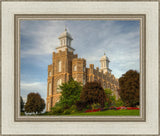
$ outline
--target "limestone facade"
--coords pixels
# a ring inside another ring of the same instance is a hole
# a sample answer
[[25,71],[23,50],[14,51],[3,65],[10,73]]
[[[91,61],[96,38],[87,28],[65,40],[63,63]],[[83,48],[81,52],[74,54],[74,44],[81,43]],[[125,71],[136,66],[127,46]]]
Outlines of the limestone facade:
[[86,82],[96,81],[100,81],[103,88],[110,88],[116,96],[117,100],[119,97],[118,93],[117,91],[119,87],[118,78],[117,80],[113,74],[111,74],[111,70],[109,68],[109,59],[106,57],[105,59],[105,55],[101,58],[100,63],[101,61],[101,69],[97,68],[99,67],[94,68],[94,64],[90,64],[88,69],[86,66],[86,60],[83,58],[78,58],[78,55],[73,53],[75,49],[74,50],[71,46],[71,42],[73,39],[66,29],[65,32],[62,33],[59,38],[61,43],[59,47],[56,48],[58,52],[53,52],[52,63],[51,65],[48,65],[48,77],[47,92],[46,107],[46,111],[50,111],[50,107],[54,107],[55,103],[59,101],[59,98],[61,94],[61,90],[59,89],[59,85],[68,81],[71,77],[75,80],[82,83],[84,86]]

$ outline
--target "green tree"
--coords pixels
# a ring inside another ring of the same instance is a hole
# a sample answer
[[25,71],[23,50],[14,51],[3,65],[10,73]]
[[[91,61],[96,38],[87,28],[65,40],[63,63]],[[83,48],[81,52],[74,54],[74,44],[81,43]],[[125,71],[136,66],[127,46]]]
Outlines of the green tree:
[[87,82],[83,87],[83,89],[81,93],[80,100],[81,101],[85,103],[86,105],[90,105],[91,106],[93,104],[98,104],[98,103],[102,106],[100,107],[104,107],[105,105],[106,99],[106,95],[104,90],[99,82],[93,81],[95,82]]
[[108,88],[109,89],[104,89],[105,91],[106,97],[106,101],[105,106],[108,107],[115,105],[116,100],[116,96],[113,94],[112,90]]
[[64,106],[65,109],[69,108],[73,105],[75,105],[76,101],[78,101],[80,98],[80,94],[82,90],[82,86],[80,82],[75,81],[71,78],[67,83],[63,83],[59,88],[63,91],[60,93],[62,94],[60,98],[59,104]]
[[41,98],[40,94],[36,93],[29,93],[27,97],[27,101],[25,107],[25,112],[30,113],[34,113],[32,112],[36,113],[34,114],[42,112],[44,110],[45,106],[45,101]]
[[21,96],[20,97],[20,108],[21,112],[24,112],[24,102]]
[[125,74],[124,73],[120,79],[119,77],[119,83],[120,89],[119,93],[122,100],[125,104],[127,106],[134,106],[139,105],[139,83],[140,85],[139,78],[139,74],[138,72],[133,70],[131,70],[127,71]]

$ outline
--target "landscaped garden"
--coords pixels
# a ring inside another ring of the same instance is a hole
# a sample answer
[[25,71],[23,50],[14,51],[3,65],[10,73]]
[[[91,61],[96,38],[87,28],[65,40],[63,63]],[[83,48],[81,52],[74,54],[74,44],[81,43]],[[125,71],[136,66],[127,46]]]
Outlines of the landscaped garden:
[[[110,116],[138,116],[140,115],[139,110],[139,75],[136,71],[130,70],[119,79],[119,84],[120,88],[119,93],[120,97],[118,100],[111,89],[103,89],[100,82],[87,82],[84,86],[79,82],[75,81],[71,79],[66,83],[64,83],[58,87],[61,91],[61,94],[59,102],[58,102],[51,108],[50,112],[40,113],[44,108],[44,104],[43,100],[41,100],[40,96],[36,94],[29,94],[27,103],[25,106],[25,111],[30,113],[33,112],[37,115],[58,115],[79,116],[89,115]],[[35,106],[33,104],[40,105],[39,107]],[[37,104],[36,100],[38,100]],[[36,99],[33,98],[35,97]],[[23,115],[25,114],[20,114]]]
[[[79,116],[83,115],[88,116],[93,115],[102,116],[106,115],[104,116],[139,116],[140,114],[138,109],[136,110],[128,110],[122,109],[124,110],[107,110],[103,111],[97,110],[93,110],[93,112],[75,112],[68,114],[65,115],[75,116]],[[43,114],[39,114],[42,115],[52,115],[52,113],[51,112],[47,112]],[[63,115],[64,117],[64,114],[60,114]]]

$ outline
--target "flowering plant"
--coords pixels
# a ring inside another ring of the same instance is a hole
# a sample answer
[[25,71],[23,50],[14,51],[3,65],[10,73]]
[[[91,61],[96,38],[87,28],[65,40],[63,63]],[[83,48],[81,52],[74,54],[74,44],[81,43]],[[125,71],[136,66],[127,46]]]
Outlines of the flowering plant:
[[99,108],[97,109],[92,109],[94,110],[89,109],[84,112],[97,112],[102,110]]

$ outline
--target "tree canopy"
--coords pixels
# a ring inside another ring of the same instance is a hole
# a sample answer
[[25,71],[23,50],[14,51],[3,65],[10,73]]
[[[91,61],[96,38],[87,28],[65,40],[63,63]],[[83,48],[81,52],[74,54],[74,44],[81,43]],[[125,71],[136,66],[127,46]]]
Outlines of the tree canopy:
[[105,105],[107,105],[109,107],[115,104],[116,98],[116,96],[114,95],[112,90],[108,88],[103,90],[105,90],[106,97],[106,101]]
[[77,100],[78,101],[80,98],[80,94],[82,90],[82,86],[80,82],[75,81],[71,78],[67,83],[63,83],[60,87],[61,91],[62,90],[61,94],[63,95],[61,95],[59,103],[60,103],[65,107],[63,108],[68,108],[75,104]]
[[140,85],[139,78],[139,74],[138,72],[133,70],[130,70],[128,71],[124,74],[119,79],[120,92],[119,93],[121,98],[126,105],[127,106],[134,106],[139,105],[139,85],[140,87],[139,83]]
[[21,112],[24,112],[24,102],[21,96],[20,97],[20,108]]
[[39,93],[29,93],[27,97],[27,101],[25,107],[25,112],[30,113],[34,112],[35,113],[39,113],[43,111],[45,107],[45,102],[41,97]]
[[83,87],[82,92],[80,97],[80,101],[84,102],[88,105],[97,104],[99,103],[101,106],[102,107],[106,106],[105,105],[106,99],[106,95],[104,90],[99,82],[93,81],[95,82],[87,82]]

